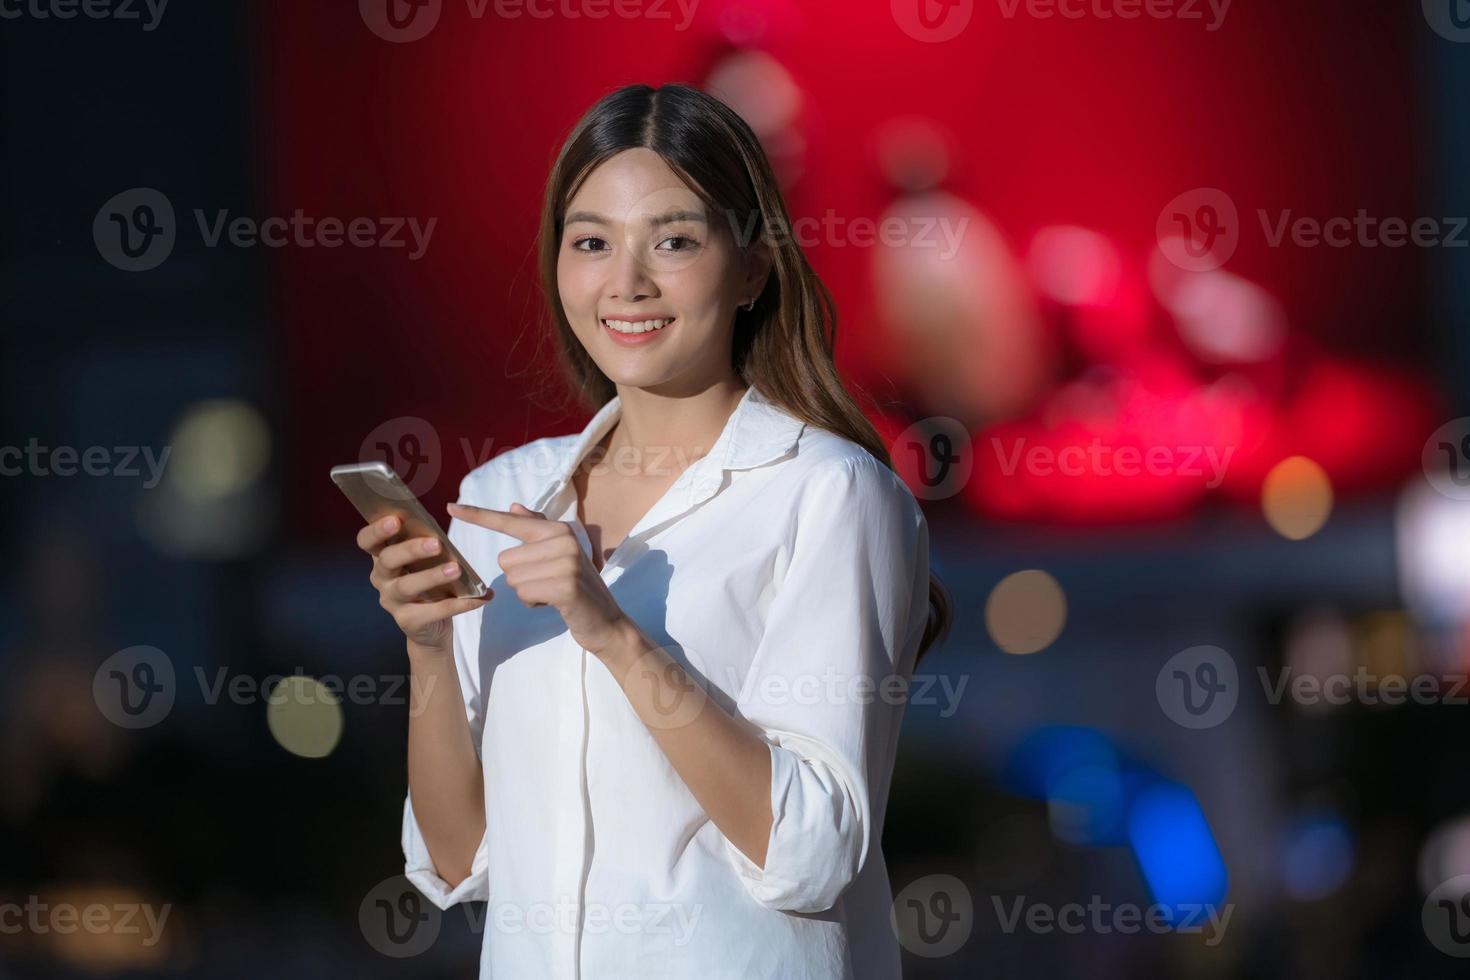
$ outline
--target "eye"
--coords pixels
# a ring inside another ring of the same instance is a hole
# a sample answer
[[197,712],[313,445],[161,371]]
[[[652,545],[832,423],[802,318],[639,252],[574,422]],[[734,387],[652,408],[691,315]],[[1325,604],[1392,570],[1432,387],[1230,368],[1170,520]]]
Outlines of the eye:
[[[595,236],[588,235],[574,240],[571,244],[571,248],[577,251],[590,252],[605,251],[608,243],[604,240]],[[598,247],[581,247],[589,243],[595,243]]]
[[[692,237],[687,235],[675,235],[669,237],[659,244],[659,248],[668,251],[688,251],[699,247],[700,243]],[[683,243],[681,247],[676,247],[665,249],[663,247],[671,243]]]

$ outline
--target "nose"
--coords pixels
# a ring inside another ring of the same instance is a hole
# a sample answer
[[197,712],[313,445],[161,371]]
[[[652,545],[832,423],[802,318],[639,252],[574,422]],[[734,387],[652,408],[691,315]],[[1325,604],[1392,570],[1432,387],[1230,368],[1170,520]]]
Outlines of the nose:
[[650,274],[647,264],[643,262],[638,249],[631,243],[625,243],[611,264],[607,286],[608,298],[630,302],[658,295],[658,289]]

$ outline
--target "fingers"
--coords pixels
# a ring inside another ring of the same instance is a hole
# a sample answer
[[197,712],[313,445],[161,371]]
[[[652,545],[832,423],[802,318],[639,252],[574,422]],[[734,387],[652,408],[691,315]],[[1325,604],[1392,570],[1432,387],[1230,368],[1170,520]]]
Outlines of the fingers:
[[386,590],[391,592],[396,599],[403,602],[411,602],[417,600],[423,594],[454,580],[460,573],[459,565],[453,561],[429,569],[395,578],[388,583]]
[[475,525],[516,537],[524,541],[537,540],[558,532],[557,527],[565,522],[551,521],[539,513],[527,510],[524,514],[513,513],[451,502],[447,507],[451,516]]
[[386,571],[394,572],[407,565],[440,553],[442,546],[436,537],[422,537],[408,540],[390,545],[382,549],[378,556],[379,563]]
[[376,556],[386,543],[400,530],[401,522],[397,516],[391,516],[364,526],[358,533],[357,538],[358,547],[370,554]]
[[411,633],[439,621],[480,608],[494,598],[493,590],[482,597],[457,597],[429,603],[416,603],[399,606],[394,617],[400,628],[407,633]]
[[579,558],[583,553],[580,544],[572,533],[566,533],[512,547],[502,551],[499,556],[500,567],[507,572],[516,567],[559,558]]

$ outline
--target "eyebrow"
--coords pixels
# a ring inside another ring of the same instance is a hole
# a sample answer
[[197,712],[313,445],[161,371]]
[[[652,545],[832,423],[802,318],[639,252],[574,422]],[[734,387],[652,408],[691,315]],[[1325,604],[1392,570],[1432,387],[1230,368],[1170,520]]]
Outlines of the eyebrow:
[[[655,227],[662,225],[686,221],[707,224],[707,219],[703,213],[685,210],[672,210],[659,215],[652,216],[649,220],[649,224]],[[576,211],[565,215],[564,224],[583,223],[610,225],[610,221],[598,213],[586,211]]]

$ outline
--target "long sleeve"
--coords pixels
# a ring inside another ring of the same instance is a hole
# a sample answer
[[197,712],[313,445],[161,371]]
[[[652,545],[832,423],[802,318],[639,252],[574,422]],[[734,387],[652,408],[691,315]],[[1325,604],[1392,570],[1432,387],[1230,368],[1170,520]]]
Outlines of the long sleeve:
[[[483,901],[489,898],[488,859],[488,827],[477,848],[469,876],[453,888],[440,876],[433,862],[413,810],[411,794],[405,795],[401,845],[405,858],[405,876],[432,902],[442,910],[461,901]],[[454,661],[477,759],[481,759],[484,724],[484,701],[481,695],[475,654],[478,649],[480,612],[469,612],[451,619]],[[476,569],[483,572],[474,561],[465,533],[470,525],[452,518],[447,533],[455,546]],[[469,504],[478,502],[466,497],[469,481],[468,477],[461,485],[459,500]]]
[[886,792],[913,659],[927,617],[928,529],[921,509],[896,474],[868,455],[822,464],[800,497],[789,561],[767,611],[763,634],[737,703],[742,716],[760,728],[770,746],[772,825],[763,869],[726,840],[728,854],[752,898],[768,908],[815,913],[831,908],[864,865],[872,842],[873,816],[870,793],[876,783]]

